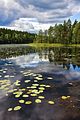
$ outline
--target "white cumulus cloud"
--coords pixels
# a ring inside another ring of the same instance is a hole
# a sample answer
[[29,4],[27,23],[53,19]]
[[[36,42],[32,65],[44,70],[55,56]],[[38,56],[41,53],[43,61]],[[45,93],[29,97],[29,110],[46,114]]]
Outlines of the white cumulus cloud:
[[62,23],[64,20],[69,18],[75,14],[76,14],[80,12],[80,0],[0,0],[0,26],[9,26],[7,27],[14,28],[20,30],[25,30],[23,31],[27,30],[32,32],[37,31],[42,28],[43,30],[48,28],[50,25],[54,25],[56,23]]

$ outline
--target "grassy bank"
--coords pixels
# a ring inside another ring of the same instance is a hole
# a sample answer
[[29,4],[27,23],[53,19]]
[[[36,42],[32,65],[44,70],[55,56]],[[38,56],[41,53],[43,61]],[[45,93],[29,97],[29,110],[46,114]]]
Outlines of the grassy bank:
[[54,43],[56,44],[52,43],[53,44],[45,43],[32,43],[30,44],[29,45],[29,46],[36,47],[61,47],[65,46],[70,47],[80,47],[80,44],[64,44]]

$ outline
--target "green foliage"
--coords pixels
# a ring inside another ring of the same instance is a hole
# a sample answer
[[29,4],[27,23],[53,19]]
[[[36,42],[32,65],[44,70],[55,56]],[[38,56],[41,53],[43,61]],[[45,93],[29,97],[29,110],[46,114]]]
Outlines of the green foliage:
[[71,44],[80,44],[80,22],[77,22],[76,19],[72,25],[72,23],[70,19],[66,21],[65,20],[63,24],[55,24],[54,26],[50,26],[50,28],[49,29],[44,31],[44,33],[41,29],[38,34],[33,34],[26,32],[17,31],[13,30],[5,29],[0,28],[0,44],[21,44],[36,43],[44,43],[63,44],[67,45],[68,43],[68,45]]
[[[70,19],[66,21],[65,20],[63,24],[57,24],[59,25],[56,24],[52,27],[51,25],[49,29],[43,32],[40,30],[39,34],[35,36],[36,40],[35,39],[36,43],[53,43],[68,44],[79,44],[80,42],[80,22],[77,22],[76,19],[72,25],[72,23]],[[45,34],[46,32],[47,31],[47,34]]]
[[24,32],[12,30],[1,28],[0,29],[0,44],[21,44],[32,43],[35,37],[35,34],[31,34],[27,32]]

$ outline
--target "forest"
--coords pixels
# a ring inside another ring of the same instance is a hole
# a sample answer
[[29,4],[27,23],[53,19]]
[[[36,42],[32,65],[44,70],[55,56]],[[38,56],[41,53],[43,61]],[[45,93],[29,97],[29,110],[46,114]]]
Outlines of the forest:
[[13,30],[2,28],[0,28],[0,44],[21,44],[32,43],[34,39],[35,35],[36,34],[33,34],[26,32],[19,31]]
[[69,18],[66,22],[65,20],[63,24],[56,24],[52,27],[51,25],[49,29],[44,31],[44,32],[41,30],[40,30],[38,35],[36,35],[34,43],[35,42],[40,43],[38,42],[43,43],[54,43],[69,44],[80,44],[80,21],[79,23],[76,19],[73,24]]
[[8,29],[0,28],[0,44],[21,44],[36,43],[53,43],[68,44],[80,44],[80,21],[79,23],[76,19],[73,24],[69,18],[68,20],[63,22],[63,24],[55,24],[54,26],[50,26],[50,28],[49,29],[44,31],[40,30],[38,34],[35,34],[34,32],[34,34],[26,32],[24,32],[13,30]]

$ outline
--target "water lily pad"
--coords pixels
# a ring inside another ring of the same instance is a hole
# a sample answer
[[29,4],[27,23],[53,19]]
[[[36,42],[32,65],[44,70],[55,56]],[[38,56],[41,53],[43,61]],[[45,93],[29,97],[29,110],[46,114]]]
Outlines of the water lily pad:
[[5,75],[4,78],[9,78],[10,76],[9,75]]
[[45,88],[43,87],[39,87],[40,90],[45,90]]
[[37,96],[37,94],[29,94],[33,97]]
[[39,84],[31,84],[34,86],[39,86]]
[[23,92],[18,91],[13,93],[15,96],[15,94],[20,95],[22,95]]
[[50,80],[54,79],[51,77],[46,78],[49,80]]
[[24,75],[26,77],[30,75]]
[[52,87],[49,85],[44,86],[47,88]]
[[19,98],[21,96],[19,95],[15,95],[15,98]]
[[14,92],[14,90],[9,90],[8,93],[10,93]]
[[8,111],[11,112],[12,110],[12,108],[9,108]]
[[35,77],[35,79],[39,80],[43,80],[43,78]]
[[37,87],[35,86],[31,86],[32,89],[35,89]]
[[37,97],[40,99],[44,99],[46,97],[42,96]]
[[17,86],[20,86],[22,84],[16,84],[18,83],[14,84]]
[[36,80],[34,80],[34,82],[39,82]]
[[25,83],[29,83],[31,81],[29,80],[25,80]]
[[21,90],[21,91],[25,91],[27,89],[24,88],[22,89]]
[[19,103],[24,103],[24,100],[19,100]]
[[27,89],[30,89],[32,87],[27,87]]
[[43,76],[39,74],[38,77],[43,77]]
[[3,71],[3,73],[6,73],[6,71]]
[[12,89],[15,91],[17,91],[17,89]]
[[32,104],[32,101],[26,101],[25,104],[30,105],[28,104]]
[[41,100],[40,99],[36,99],[35,102],[37,103],[41,103]]
[[22,97],[27,98],[25,97],[29,97],[29,95],[24,94]]
[[37,91],[39,90],[35,89],[31,91],[33,92],[31,93],[34,93],[39,92]]
[[10,76],[10,78],[14,78],[16,76]]
[[52,105],[55,104],[54,101],[48,101],[48,103]]
[[69,98],[71,97],[69,96],[63,96],[61,97],[64,101],[65,100]]
[[40,87],[45,87],[47,85],[41,84]]
[[39,93],[43,93],[44,91],[43,90],[39,90]]
[[14,109],[14,111],[17,111],[21,109],[21,106],[16,106]]
[[31,75],[34,77],[35,77],[38,75],[36,74]]

